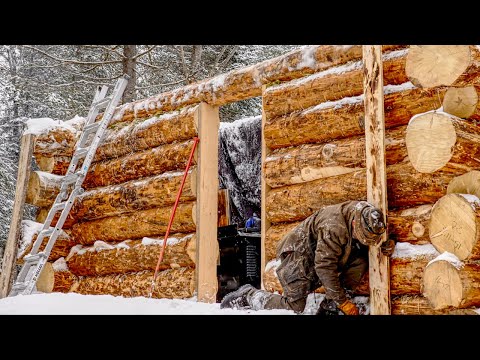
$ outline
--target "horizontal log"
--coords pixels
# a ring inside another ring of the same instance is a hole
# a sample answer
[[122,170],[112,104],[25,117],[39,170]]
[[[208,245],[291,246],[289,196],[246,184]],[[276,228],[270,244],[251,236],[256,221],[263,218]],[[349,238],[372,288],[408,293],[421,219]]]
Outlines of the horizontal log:
[[[436,253],[415,253],[415,249],[419,246],[410,245],[407,252],[396,252],[401,256],[392,256],[390,263],[390,289],[392,295],[417,294],[422,294],[422,289],[423,273],[426,266],[430,260],[434,258]],[[276,268],[280,265],[280,261],[276,260],[268,262],[265,268],[264,285],[267,291],[283,293],[283,290],[276,275]],[[358,295],[369,295],[368,280],[368,272],[367,272],[358,287],[353,292]],[[423,252],[424,245],[419,247]]]
[[[92,245],[96,240],[107,241],[120,241],[138,238],[160,236],[166,233],[172,209],[171,206],[136,211],[132,213],[74,224],[69,235],[74,238],[76,242],[85,245]],[[179,203],[175,215],[170,232],[173,233],[187,233],[196,231],[195,220],[196,213],[195,206],[195,201]]]
[[429,237],[431,242],[439,252],[448,252],[453,254],[461,260],[480,260],[480,199],[474,195],[466,194],[452,194],[445,195],[438,200],[433,207],[429,227]]
[[[267,119],[272,119],[296,111],[308,108],[327,101],[339,100],[346,97],[357,96],[363,94],[363,79],[362,60],[339,67],[333,68],[303,78],[279,85],[268,87],[263,94],[263,110]],[[408,49],[383,54],[384,85],[395,85],[402,84],[409,81],[405,73],[405,62]]]
[[480,109],[478,105],[479,100],[478,93],[480,90],[480,86],[470,85],[463,87],[449,87],[445,94],[442,107],[445,112],[464,119],[480,119]]
[[29,179],[25,201],[28,204],[40,207],[48,207],[52,205],[58,193],[63,180],[63,176],[51,174],[43,171],[32,171]]
[[[433,204],[427,204],[407,209],[393,210],[388,210],[388,234],[389,238],[393,239],[397,242],[407,242],[416,245],[420,245],[431,244],[429,236],[429,224],[431,212]],[[265,239],[265,257],[267,262],[276,258],[276,247],[278,242],[297,225],[302,221],[294,221],[296,222],[274,224],[267,229]]]
[[453,178],[449,183],[447,189],[447,194],[453,193],[468,194],[474,195],[480,199],[480,171],[476,170],[473,170],[459,176]]
[[[146,117],[155,113],[175,110],[187,105],[205,102],[213,106],[219,106],[254,97],[260,96],[262,85],[269,84],[280,81],[286,81],[298,78],[355,60],[362,60],[362,50],[360,45],[350,46],[313,45],[304,47],[281,56],[246,67],[233,70],[227,73],[170,91],[156,95],[146,99],[123,105],[117,108],[112,119],[112,124],[123,121],[130,121],[134,119]],[[404,48],[409,45],[383,45],[383,51],[387,52]]]
[[[90,168],[83,184],[84,189],[89,189],[97,187],[118,184],[131,180],[155,175],[174,170],[182,170],[185,168],[189,158],[193,144],[193,140],[190,140],[182,142],[163,145],[122,157],[95,163]],[[194,158],[193,164],[196,163]]]
[[396,296],[391,299],[391,314],[394,315],[479,315],[475,310],[475,308],[467,309],[456,309],[452,307],[436,310],[432,309],[428,301],[424,296],[418,295],[404,295],[400,296]]
[[[265,159],[264,172],[265,180],[270,187],[275,188],[288,185],[297,184],[356,171],[366,167],[365,158],[365,137],[362,135],[320,144],[306,144],[299,146],[279,149],[274,151]],[[407,126],[400,126],[386,131],[385,136],[386,164],[391,165],[403,161],[407,156],[407,149],[405,145],[405,133]]]
[[[24,263],[24,257],[30,253],[38,234],[43,226],[43,223],[40,223],[29,220],[22,220],[22,234],[21,245],[18,250],[17,255],[17,264],[20,265]],[[48,258],[48,261],[54,261],[62,257],[66,257],[70,251],[71,247],[75,245],[75,241],[66,232],[62,230],[57,238]],[[40,246],[39,251],[43,251],[50,237],[45,237]]]
[[[158,207],[162,207],[174,204],[185,172],[171,171],[151,177],[138,180],[132,180],[123,184],[103,187],[90,190],[77,197],[64,225],[64,228],[71,228],[75,222],[96,219],[113,216],[117,216],[127,212]],[[34,205],[51,206],[60,190],[60,182],[47,184],[40,181],[32,181],[36,176],[41,180],[49,181],[49,177],[43,177],[33,172],[27,193],[32,193],[35,201]],[[180,202],[196,200],[196,168],[192,167],[189,171],[181,194]],[[59,213],[52,223],[55,224]],[[38,191],[39,187],[46,191]]]
[[[304,219],[323,206],[350,200],[359,200],[366,199],[366,180],[365,169],[354,172],[312,181],[305,183],[276,188],[269,191],[266,198],[266,216],[272,223],[290,222]],[[433,173],[419,173],[407,162],[387,166],[387,185],[389,209],[402,208],[408,208],[426,204],[432,204],[445,194],[445,190],[450,180],[466,171],[452,163],[438,171]]]
[[[78,276],[100,276],[112,274],[118,274],[148,270],[155,271],[160,253],[165,239],[157,239],[145,238],[142,240],[129,240],[113,245],[98,241],[92,247],[83,247],[79,244],[76,249],[70,253],[67,259],[68,267],[72,273]],[[159,272],[170,268],[189,267],[195,267],[195,258],[196,238],[195,234],[184,235],[180,234],[172,234],[167,240],[167,242],[162,261],[159,265]]]
[[480,289],[478,285],[480,281],[480,264],[477,262],[469,262],[463,263],[455,256],[447,252],[438,256],[426,266],[423,281],[424,295],[428,300],[433,309],[442,309],[450,307],[463,308],[476,307],[480,307]]
[[[112,275],[108,275],[100,277],[87,277],[79,278],[71,287],[70,292],[73,292],[86,295],[109,295],[127,297],[149,297],[154,273],[153,271],[144,271],[142,272]],[[179,268],[177,269],[170,269],[159,272],[156,278],[151,296],[153,298],[189,298],[193,296],[195,287],[195,270],[191,268]]]
[[[363,95],[351,97],[332,102],[326,102],[304,110],[293,112],[284,116],[266,120],[264,128],[264,135],[266,146],[271,149],[293,146],[309,143],[321,143],[364,134],[364,114]],[[407,124],[414,115],[439,108],[446,88],[424,89],[415,88],[410,82],[396,86],[385,86],[384,105],[385,127],[387,129]]]
[[41,292],[47,293],[56,292],[60,292],[67,293],[77,279],[77,277],[69,271],[64,258],[61,258],[53,263],[49,262],[46,263],[37,281],[36,285],[36,289]]

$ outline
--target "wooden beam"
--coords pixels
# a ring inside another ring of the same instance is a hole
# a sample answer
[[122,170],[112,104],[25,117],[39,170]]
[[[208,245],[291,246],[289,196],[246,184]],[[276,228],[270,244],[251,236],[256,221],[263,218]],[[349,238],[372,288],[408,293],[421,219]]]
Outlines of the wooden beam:
[[[271,188],[267,183],[265,177],[266,175],[264,170],[265,168],[265,160],[270,153],[270,149],[266,145],[264,133],[264,128],[266,121],[266,115],[264,110],[263,95],[262,97],[262,128],[261,149],[262,153],[261,162],[261,228],[261,288],[265,290],[264,281],[265,277],[266,257],[265,243],[266,235],[267,231],[271,225],[271,222],[267,219],[266,214],[266,199],[269,192]],[[262,96],[266,89],[266,85],[262,85]]]
[[219,108],[211,106],[205,103],[201,103],[196,113],[196,117],[199,139],[197,150],[197,194],[196,217],[197,244],[196,263],[196,284],[197,300],[202,302],[215,303],[218,289],[217,270],[217,262],[219,255],[219,248],[217,236],[218,210],[218,190],[219,186],[218,175],[218,140],[219,118]]
[[17,250],[21,229],[21,224],[23,216],[27,187],[31,171],[31,167],[33,151],[34,138],[33,134],[22,135],[17,175],[17,180],[14,203],[7,242],[5,247],[0,277],[0,298],[7,297],[11,289],[12,281],[17,254]]
[[230,199],[229,190],[227,189],[220,189],[218,193],[218,227],[220,227],[227,226],[231,224],[231,216]]
[[[366,150],[367,200],[382,210],[387,215],[387,193],[385,145],[384,97],[383,92],[383,66],[381,56],[381,45],[363,45],[363,53],[364,93]],[[379,246],[369,248],[369,275],[370,297],[370,307],[372,315],[391,315],[390,296],[390,277],[389,258],[383,255]],[[382,237],[382,242],[388,238],[385,232]]]

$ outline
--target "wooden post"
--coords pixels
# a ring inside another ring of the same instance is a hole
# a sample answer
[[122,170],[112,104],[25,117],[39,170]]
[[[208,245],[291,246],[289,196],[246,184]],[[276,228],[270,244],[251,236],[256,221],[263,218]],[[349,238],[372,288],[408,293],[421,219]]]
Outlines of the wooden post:
[[14,203],[7,242],[5,247],[0,277],[0,298],[7,297],[11,289],[13,272],[15,266],[17,254],[17,250],[21,229],[21,224],[23,216],[26,193],[31,170],[31,161],[33,152],[34,134],[27,134],[22,136],[17,175],[17,180]]
[[[367,201],[373,204],[382,210],[387,215],[387,193],[385,147],[384,139],[385,135],[384,108],[383,81],[382,45],[363,45],[364,91],[365,123],[366,153],[367,187]],[[369,270],[370,306],[372,315],[391,315],[390,296],[390,279],[389,258],[383,255],[379,246],[369,248]],[[386,240],[388,234],[384,233],[382,237],[382,242]]]
[[218,288],[217,271],[217,262],[219,255],[219,248],[217,236],[218,210],[218,190],[219,186],[218,175],[218,140],[219,118],[219,108],[201,102],[196,113],[199,141],[197,149],[197,174],[196,235],[196,284],[197,300],[202,302],[215,303]]
[[[270,151],[266,144],[264,134],[264,130],[266,119],[266,115],[264,111],[263,100],[263,95],[262,98],[262,139],[261,148],[262,152],[261,165],[261,288],[265,289],[264,285],[264,281],[266,261],[265,243],[266,233],[269,228],[271,224],[269,220],[267,220],[266,213],[266,201],[267,195],[271,188],[265,181],[265,171],[264,173],[265,165],[265,158],[269,155]],[[262,95],[264,94],[266,87],[264,84],[262,87]]]
[[221,189],[218,193],[218,227],[220,227],[227,226],[231,224],[231,220],[230,199],[229,190],[227,189]]

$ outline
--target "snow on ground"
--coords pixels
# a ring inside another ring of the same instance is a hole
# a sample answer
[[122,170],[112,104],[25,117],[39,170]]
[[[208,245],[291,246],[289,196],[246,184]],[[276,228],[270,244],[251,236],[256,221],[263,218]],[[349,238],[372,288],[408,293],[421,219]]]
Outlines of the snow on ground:
[[209,304],[201,302],[197,302],[195,298],[187,299],[156,299],[141,297],[129,298],[107,295],[84,295],[73,293],[53,293],[47,294],[39,293],[30,295],[21,295],[0,299],[0,315],[294,315],[294,311],[280,310],[262,310],[258,311],[246,310],[220,309],[220,303]]

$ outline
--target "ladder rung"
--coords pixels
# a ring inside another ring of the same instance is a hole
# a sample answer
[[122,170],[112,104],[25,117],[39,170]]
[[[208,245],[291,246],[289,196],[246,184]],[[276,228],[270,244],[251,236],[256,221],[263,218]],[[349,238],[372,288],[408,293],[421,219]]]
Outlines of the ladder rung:
[[91,124],[85,126],[83,130],[84,134],[89,134],[97,131],[101,124],[100,122],[95,122]]
[[26,255],[24,258],[25,263],[27,263],[31,265],[36,263],[43,258],[47,257],[46,256],[45,253],[41,252],[33,255],[31,254]]
[[54,227],[50,227],[49,229],[42,230],[39,234],[38,236],[40,236],[41,233],[44,236],[42,237],[47,237],[51,235],[52,234],[53,234],[55,228]]
[[68,202],[63,202],[55,204],[52,206],[52,210],[56,212],[59,211],[63,210],[65,207],[67,203]]
[[15,283],[12,287],[12,292],[14,292],[18,293],[24,290],[27,286],[25,283],[21,282],[17,283]]
[[97,108],[100,109],[105,108],[111,100],[113,98],[110,96],[108,96],[92,104],[92,106]]
[[75,173],[66,175],[65,176],[63,180],[63,184],[69,185],[74,183],[78,180],[79,176],[77,173]]
[[84,157],[85,157],[89,150],[90,149],[85,147],[83,148],[78,148],[75,152],[73,156],[74,157],[78,159]]

